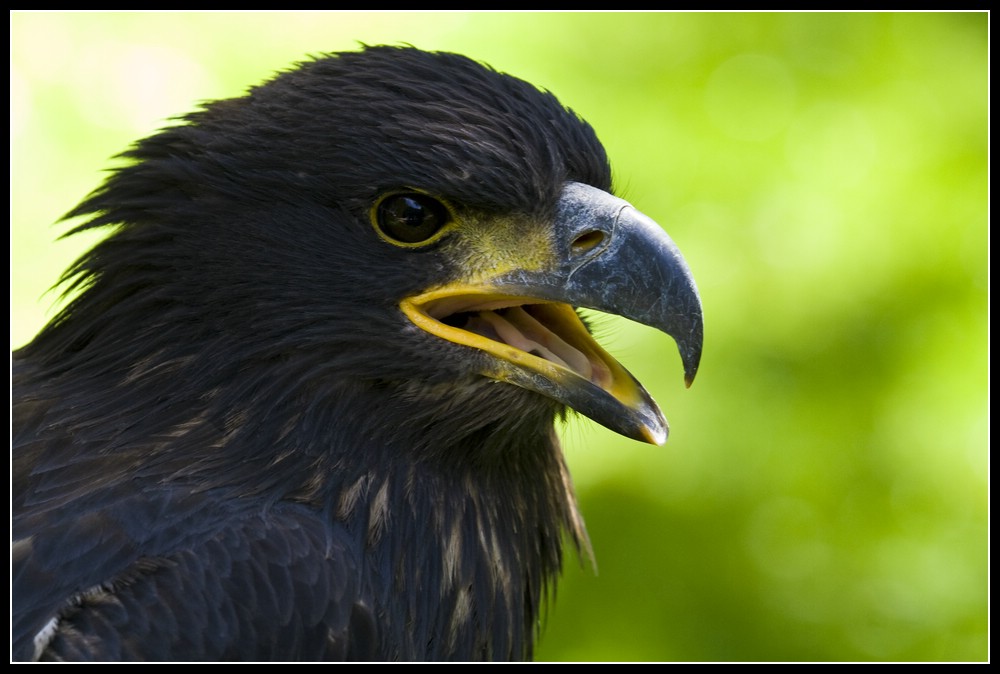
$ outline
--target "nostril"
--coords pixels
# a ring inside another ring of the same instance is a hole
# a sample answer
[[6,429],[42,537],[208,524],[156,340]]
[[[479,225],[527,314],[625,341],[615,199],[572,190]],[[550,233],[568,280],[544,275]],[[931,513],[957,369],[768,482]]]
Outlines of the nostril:
[[592,250],[601,244],[605,238],[605,233],[599,230],[592,230],[583,233],[576,237],[571,244],[572,252],[577,255],[586,253]]

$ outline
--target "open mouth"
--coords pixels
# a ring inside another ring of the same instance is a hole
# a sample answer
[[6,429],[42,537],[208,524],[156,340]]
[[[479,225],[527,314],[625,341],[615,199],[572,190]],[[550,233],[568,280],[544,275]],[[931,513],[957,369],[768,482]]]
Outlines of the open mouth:
[[522,300],[495,300],[456,311],[449,311],[445,301],[440,307],[428,306],[428,315],[453,328],[471,333],[516,349],[570,371],[602,388],[610,387],[612,376],[610,369],[598,353],[591,348],[593,341],[579,317],[569,305],[557,303],[513,303],[526,301]]
[[581,379],[607,392],[627,404],[635,400],[633,379],[620,364],[597,344],[573,307],[567,304],[509,295],[495,294],[465,288],[435,291],[404,300],[400,307],[417,326],[445,340],[482,350],[518,367],[525,368],[557,380],[568,376]]
[[519,294],[515,288],[507,292],[486,286],[456,283],[404,299],[398,306],[415,326],[445,341],[479,350],[490,356],[480,374],[550,397],[622,434],[658,445],[666,440],[668,430],[666,422],[655,402],[630,373],[596,342],[571,304]]
[[545,305],[521,305],[504,309],[463,312],[445,317],[443,321],[449,325],[478,334],[498,342],[504,343],[573,371],[584,378],[593,381],[595,369],[599,374],[602,369],[591,362],[584,353],[567,342],[543,323],[534,313],[545,311]]

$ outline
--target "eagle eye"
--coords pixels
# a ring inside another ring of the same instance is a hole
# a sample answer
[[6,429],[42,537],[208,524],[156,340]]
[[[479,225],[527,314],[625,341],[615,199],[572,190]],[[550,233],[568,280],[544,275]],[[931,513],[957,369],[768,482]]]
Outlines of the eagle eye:
[[382,234],[393,242],[404,244],[418,244],[427,242],[435,236],[450,220],[449,212],[446,206],[436,199],[425,194],[417,192],[402,192],[388,195],[376,205],[374,216],[375,225]]

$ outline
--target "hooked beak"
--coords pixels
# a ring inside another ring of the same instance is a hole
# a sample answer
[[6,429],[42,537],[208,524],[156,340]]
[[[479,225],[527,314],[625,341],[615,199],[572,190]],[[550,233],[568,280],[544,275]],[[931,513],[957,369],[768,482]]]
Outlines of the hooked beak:
[[686,384],[690,386],[697,372],[703,343],[703,319],[700,299],[691,273],[676,245],[656,223],[623,200],[586,184],[566,183],[548,231],[553,254],[545,265],[507,271],[482,282],[458,281],[403,300],[400,307],[415,325],[445,340],[484,351],[492,356],[489,367],[482,374],[549,396],[625,436],[658,444],[665,442],[669,427],[657,404],[633,376],[596,343],[574,309],[580,307],[615,314],[661,330],[674,338],[680,353]]

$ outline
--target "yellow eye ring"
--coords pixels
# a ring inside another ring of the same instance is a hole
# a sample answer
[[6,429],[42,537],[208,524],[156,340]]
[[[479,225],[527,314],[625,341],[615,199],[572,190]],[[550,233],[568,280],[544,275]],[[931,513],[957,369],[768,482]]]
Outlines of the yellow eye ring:
[[451,212],[443,202],[427,194],[414,190],[387,193],[373,205],[371,212],[371,220],[376,230],[382,238],[392,244],[404,247],[422,247],[434,242],[446,231],[453,218]]

